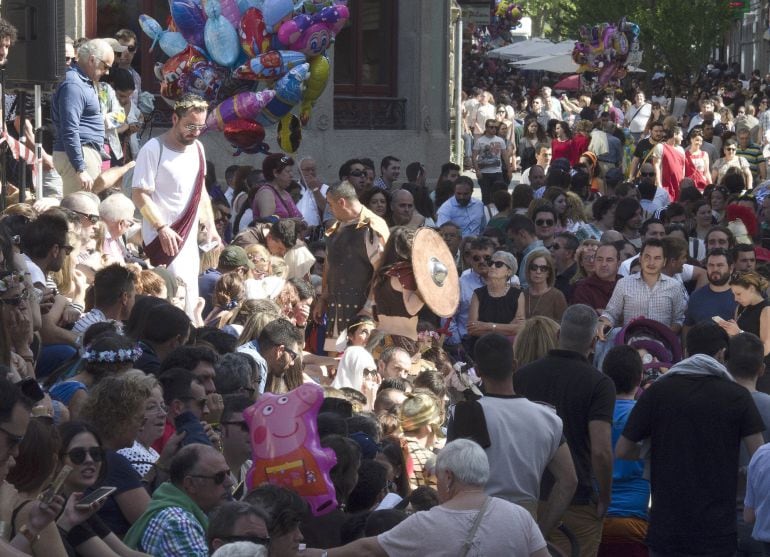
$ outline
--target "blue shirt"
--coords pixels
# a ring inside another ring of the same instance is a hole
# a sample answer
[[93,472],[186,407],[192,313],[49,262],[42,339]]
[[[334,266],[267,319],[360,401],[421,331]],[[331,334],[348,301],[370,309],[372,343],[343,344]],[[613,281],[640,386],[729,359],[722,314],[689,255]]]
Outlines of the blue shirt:
[[52,119],[57,131],[53,147],[55,151],[65,151],[72,166],[78,172],[85,171],[85,163],[82,153],[82,145],[90,145],[98,149],[105,143],[105,131],[104,120],[94,82],[74,62],[53,95],[51,109]]
[[473,235],[481,235],[486,225],[486,220],[483,203],[477,199],[471,199],[467,205],[461,206],[457,201],[455,197],[451,197],[441,205],[437,213],[436,226],[440,227],[445,223],[452,222],[460,228],[462,237]]
[[710,320],[713,316],[719,316],[725,320],[729,320],[734,318],[737,305],[732,291],[729,289],[723,292],[715,292],[711,290],[710,285],[706,285],[692,293],[689,299],[685,315],[684,325],[692,326],[698,323]]
[[[650,493],[650,482],[643,478],[644,466],[644,460],[629,461],[615,458],[613,468],[612,500],[607,512],[607,516],[624,517],[631,517],[643,519],[648,519],[647,510]],[[617,399],[615,403],[612,430],[612,436],[613,450],[626,424],[628,417],[636,402],[632,400]]]

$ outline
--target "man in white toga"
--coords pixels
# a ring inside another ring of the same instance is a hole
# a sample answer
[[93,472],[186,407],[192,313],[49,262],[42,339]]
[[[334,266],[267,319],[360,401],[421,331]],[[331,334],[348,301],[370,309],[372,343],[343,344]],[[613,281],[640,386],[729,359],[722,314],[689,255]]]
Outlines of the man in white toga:
[[196,139],[205,127],[208,106],[205,100],[196,95],[186,94],[175,104],[171,129],[162,135],[147,142],[138,153],[132,181],[133,200],[143,216],[142,234],[146,252],[153,266],[166,265],[169,271],[184,281],[187,287],[186,312],[192,318],[198,297],[199,258],[197,240],[200,219],[206,226],[207,242],[221,242],[214,225],[210,201],[204,186],[205,172],[205,157],[202,144]]

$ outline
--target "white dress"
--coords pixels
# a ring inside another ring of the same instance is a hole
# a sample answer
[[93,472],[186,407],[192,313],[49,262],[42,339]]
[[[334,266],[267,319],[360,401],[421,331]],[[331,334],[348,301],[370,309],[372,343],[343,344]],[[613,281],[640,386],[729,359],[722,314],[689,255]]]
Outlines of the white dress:
[[[171,224],[178,220],[187,206],[193,193],[200,167],[199,142],[189,146],[182,153],[163,145],[161,161],[160,143],[157,138],[148,142],[139,150],[133,175],[132,188],[144,190],[148,193],[158,209],[158,215],[165,222]],[[196,214],[193,225],[187,239],[176,257],[168,267],[169,272],[185,281],[187,289],[186,305],[185,310],[192,320],[198,296],[198,279],[200,264],[197,241],[199,216]],[[145,219],[142,224],[142,233],[145,244],[150,244],[157,236],[157,232]]]

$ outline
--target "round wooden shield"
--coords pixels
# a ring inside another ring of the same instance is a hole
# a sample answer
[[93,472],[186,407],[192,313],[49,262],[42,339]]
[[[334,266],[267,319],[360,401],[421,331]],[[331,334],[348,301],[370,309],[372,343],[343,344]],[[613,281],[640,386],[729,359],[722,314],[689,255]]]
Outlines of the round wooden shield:
[[434,230],[430,228],[419,228],[415,234],[412,251],[412,265],[419,293],[422,298],[431,310],[439,316],[444,318],[453,316],[457,310],[460,296],[459,279],[454,259],[442,237]]

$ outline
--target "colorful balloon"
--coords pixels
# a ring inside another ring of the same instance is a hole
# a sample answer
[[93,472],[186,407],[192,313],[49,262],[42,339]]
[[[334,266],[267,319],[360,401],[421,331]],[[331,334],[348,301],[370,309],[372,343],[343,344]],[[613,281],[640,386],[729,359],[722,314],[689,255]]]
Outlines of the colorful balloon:
[[225,69],[209,61],[199,61],[194,63],[188,72],[183,73],[179,80],[179,87],[186,93],[193,93],[199,95],[209,102],[213,102],[216,98],[220,87],[228,74]]
[[349,11],[346,5],[336,5],[332,7],[324,8],[319,12],[311,16],[304,14],[297,15],[291,20],[281,25],[277,35],[278,40],[292,50],[302,52],[309,57],[317,56],[323,53],[330,45],[334,37],[344,26],[349,17]]
[[256,403],[245,410],[243,416],[249,426],[253,455],[253,465],[246,477],[246,485],[250,489],[266,482],[285,487],[294,491],[307,501],[315,517],[327,514],[337,508],[336,493],[330,478],[330,471],[336,464],[336,456],[333,450],[321,448],[317,425],[317,415],[323,400],[323,389],[314,383],[306,383],[285,394],[264,393]]
[[269,146],[264,142],[265,132],[263,126],[256,122],[246,119],[239,119],[224,125],[224,135],[227,140],[236,150],[233,156],[237,156],[242,153],[253,154],[269,152]]
[[213,61],[224,67],[234,67],[240,55],[240,45],[237,32],[230,22],[222,14],[220,0],[206,0],[206,13],[208,17],[204,30],[204,37],[206,48]]
[[292,68],[306,61],[305,55],[298,52],[290,51],[271,51],[252,58],[249,63],[239,67],[233,73],[233,77],[240,79],[254,80],[275,79],[284,75]]
[[294,10],[294,5],[292,0],[265,0],[262,9],[267,32],[271,33],[275,33],[284,21],[291,17]]
[[264,90],[259,92],[243,92],[227,99],[221,103],[209,113],[207,120],[207,125],[208,129],[216,129],[223,131],[227,123],[240,119],[255,120],[265,106],[275,98],[276,92],[272,90]]
[[180,80],[190,72],[196,63],[205,62],[206,58],[201,50],[189,44],[182,52],[170,58],[161,66],[158,72],[161,82],[160,91],[162,96],[167,99],[174,100],[178,99],[183,95],[185,91]]
[[312,107],[323,92],[327,84],[330,72],[330,66],[328,58],[324,56],[319,56],[310,60],[309,65],[309,76],[306,82],[306,88],[302,98],[300,113],[300,120],[303,126],[306,126],[309,121]]
[[236,0],[219,0],[220,4],[221,13],[231,24],[236,30],[239,26],[241,18],[241,13],[238,4]]
[[262,12],[256,8],[249,8],[244,14],[241,20],[239,28],[239,36],[242,48],[247,55],[252,58],[260,54],[268,51],[272,42],[271,37],[266,30]]
[[173,56],[185,50],[187,46],[187,42],[180,32],[174,32],[164,31],[160,24],[154,18],[142,13],[139,17],[139,22],[143,32],[149,36],[153,41],[150,49],[154,48],[155,44],[158,43],[165,54],[169,56]]
[[302,136],[302,127],[299,119],[294,114],[288,114],[278,122],[277,133],[277,138],[279,146],[283,151],[292,154],[296,152],[301,142]]
[[204,29],[206,18],[205,12],[198,1],[194,0],[173,0],[171,7],[171,14],[177,29],[189,43],[199,48],[205,48],[204,35]]
[[277,123],[282,118],[296,105],[301,101],[302,96],[304,89],[304,83],[308,76],[309,72],[309,63],[304,63],[290,70],[286,75],[276,82],[274,88],[275,94],[275,98],[267,104],[256,119],[260,123],[267,127]]

